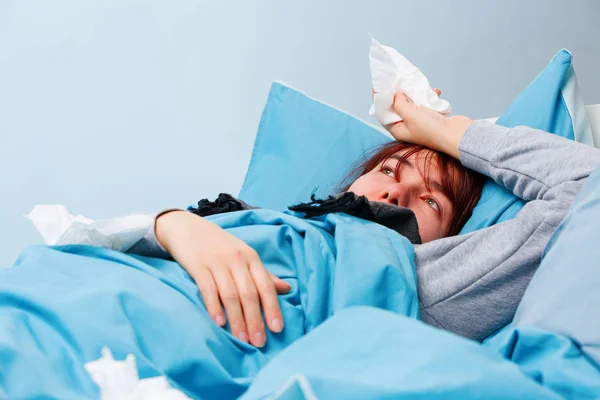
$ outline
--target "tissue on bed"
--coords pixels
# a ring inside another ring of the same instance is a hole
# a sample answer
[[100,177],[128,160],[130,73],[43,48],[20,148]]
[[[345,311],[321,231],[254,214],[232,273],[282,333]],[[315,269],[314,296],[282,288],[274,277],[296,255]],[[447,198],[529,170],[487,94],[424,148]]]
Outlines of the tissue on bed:
[[100,400],[189,400],[191,399],[180,391],[171,387],[164,376],[159,376],[151,378],[139,379],[134,354],[128,354],[124,361],[118,361],[114,359],[111,351],[106,346],[101,350],[102,356],[99,360],[87,362],[84,366],[93,380],[100,387]]
[[46,244],[51,245],[79,244],[103,247],[118,251],[126,251],[144,236],[153,225],[154,215],[141,213],[128,215],[121,217],[97,221],[78,215],[70,214],[65,205],[36,205],[26,218],[30,219],[43,238]]
[[393,109],[394,93],[402,91],[416,104],[427,107],[443,114],[451,113],[451,108],[449,102],[441,99],[433,90],[428,80],[424,74],[401,54],[393,48],[382,45],[373,38],[372,39],[369,56],[372,79],[372,86],[374,91],[373,102],[369,114],[374,116],[383,126],[403,120]]

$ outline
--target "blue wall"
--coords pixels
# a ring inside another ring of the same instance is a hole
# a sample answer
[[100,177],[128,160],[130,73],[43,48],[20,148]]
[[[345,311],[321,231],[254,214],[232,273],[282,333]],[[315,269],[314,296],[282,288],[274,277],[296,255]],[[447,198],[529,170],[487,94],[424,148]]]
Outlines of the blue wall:
[[477,118],[498,115],[520,89],[527,84],[561,47],[571,49],[586,103],[600,103],[600,2],[594,0],[484,1],[358,1],[336,0],[287,1],[95,0],[54,0],[50,1],[0,0],[0,265],[8,266],[25,245],[41,241],[31,223],[21,217],[36,204],[65,204],[73,212],[97,219],[138,211],[151,211],[170,206],[186,206],[202,197],[215,195],[220,191],[237,193],[241,185],[263,104],[271,81],[279,79],[367,120],[370,101],[370,77],[368,67],[368,31],[381,42],[397,48],[425,72],[435,86],[441,87],[456,111]]

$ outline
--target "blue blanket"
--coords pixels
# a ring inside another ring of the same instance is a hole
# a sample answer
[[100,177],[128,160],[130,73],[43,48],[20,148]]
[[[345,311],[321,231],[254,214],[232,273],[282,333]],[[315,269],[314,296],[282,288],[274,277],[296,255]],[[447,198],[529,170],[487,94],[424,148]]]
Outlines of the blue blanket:
[[257,210],[213,216],[212,220],[256,249],[266,267],[292,285],[293,291],[280,298],[286,327],[281,334],[268,335],[266,348],[258,349],[237,340],[227,331],[215,325],[207,314],[194,281],[175,262],[129,255],[90,246],[32,247],[25,250],[12,268],[0,272],[0,398],[48,397],[67,399],[98,397],[98,389],[83,367],[84,363],[99,358],[102,346],[109,346],[116,359],[122,359],[130,352],[136,356],[141,378],[165,374],[173,385],[193,398],[236,398],[245,392],[257,373],[284,348],[313,330],[328,318],[343,309],[358,305],[377,307],[414,318],[418,317],[418,308],[412,246],[408,240],[385,227],[342,214],[306,220],[287,214],[266,210]]
[[575,340],[565,336],[522,326],[510,326],[482,345],[419,322],[412,245],[405,238],[382,226],[341,214],[303,220],[291,214],[264,210],[255,210],[213,216],[212,220],[256,249],[267,268],[291,284],[294,290],[280,299],[286,325],[282,334],[268,334],[267,346],[261,350],[241,342],[210,320],[192,279],[174,262],[125,254],[89,246],[31,247],[24,251],[12,269],[0,271],[0,398],[97,398],[99,392],[82,365],[99,357],[102,346],[108,346],[118,360],[133,352],[142,378],[165,375],[171,384],[193,398],[214,399],[260,399],[266,396],[282,400],[345,398],[352,399],[377,398],[429,399],[433,398],[488,399],[532,399],[593,398],[600,390],[600,372]]

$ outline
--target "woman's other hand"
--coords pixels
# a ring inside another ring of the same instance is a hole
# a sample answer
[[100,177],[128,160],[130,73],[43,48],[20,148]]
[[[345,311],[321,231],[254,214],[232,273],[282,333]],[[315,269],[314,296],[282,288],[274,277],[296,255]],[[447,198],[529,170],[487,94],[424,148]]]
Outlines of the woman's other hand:
[[449,116],[445,116],[437,112],[425,107],[416,105],[403,93],[396,93],[393,105],[394,109],[404,120],[384,127],[398,140],[425,146],[435,150],[443,152],[459,160],[459,143],[468,127],[474,122],[467,117],[458,115]]
[[287,293],[291,287],[286,283],[266,270],[255,250],[242,241],[206,219],[184,211],[174,211],[159,216],[156,221],[156,235],[159,242],[182,267],[187,271],[197,284],[208,312],[213,320],[220,326],[224,326],[226,322],[223,312],[224,307],[232,333],[241,340],[259,347],[265,346],[266,336],[261,311],[261,304],[269,330],[279,333],[283,328],[283,320],[278,300],[277,293]]

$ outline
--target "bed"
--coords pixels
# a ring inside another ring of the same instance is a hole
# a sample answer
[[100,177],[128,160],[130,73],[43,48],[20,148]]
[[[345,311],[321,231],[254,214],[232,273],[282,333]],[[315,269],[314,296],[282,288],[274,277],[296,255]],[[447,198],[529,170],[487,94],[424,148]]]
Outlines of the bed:
[[[98,246],[75,244],[56,246],[33,246],[25,250],[12,268],[0,271],[0,398],[112,398],[142,398],[136,387],[140,378],[154,390],[180,390],[173,398],[314,399],[325,398],[473,398],[524,399],[595,398],[600,395],[600,311],[591,305],[600,304],[600,249],[596,244],[600,231],[600,170],[595,171],[547,249],[543,260],[512,321],[479,343],[420,322],[412,244],[380,225],[335,214],[311,221],[269,210],[295,202],[298,189],[327,188],[329,177],[323,170],[308,171],[318,149],[330,150],[339,138],[353,137],[330,163],[341,168],[375,141],[385,140],[377,129],[280,84],[274,84],[265,108],[250,167],[241,195],[243,199],[267,209],[216,215],[213,220],[262,252],[266,267],[292,284],[293,290],[281,299],[286,326],[282,334],[270,335],[264,350],[249,346],[212,322],[206,312],[193,279],[173,261],[133,255]],[[571,54],[561,53],[556,62],[562,69],[550,77],[557,86],[542,111],[555,123],[556,96],[563,96],[563,75],[569,71]],[[584,108],[591,127],[588,143],[600,148],[600,104]],[[587,122],[571,109],[568,125]],[[269,186],[277,182],[278,192],[258,188],[267,175]],[[97,361],[100,357],[117,373],[110,375]],[[111,382],[121,383],[122,393],[105,386]],[[499,214],[513,212],[515,202]],[[291,162],[298,162],[303,168],[291,168]],[[585,128],[574,128],[576,138]],[[344,130],[323,132],[341,126]],[[298,176],[281,174],[303,172]]]

